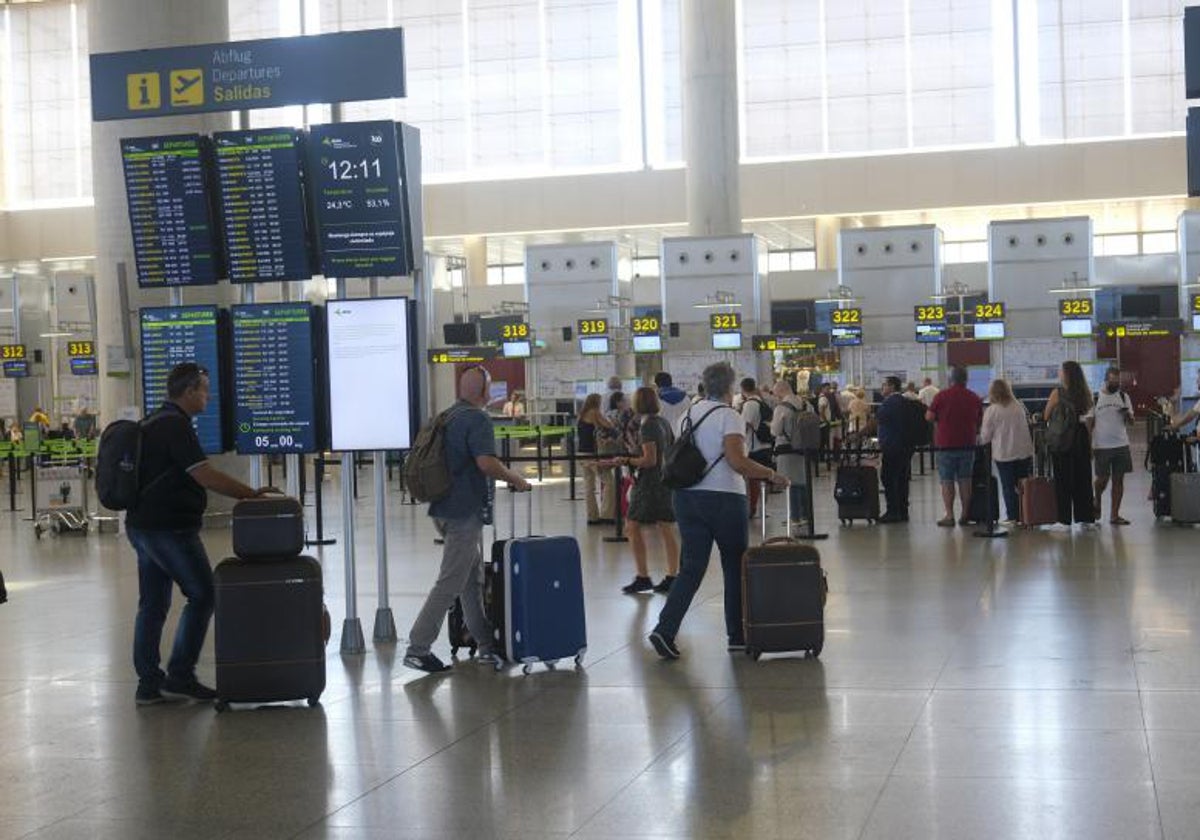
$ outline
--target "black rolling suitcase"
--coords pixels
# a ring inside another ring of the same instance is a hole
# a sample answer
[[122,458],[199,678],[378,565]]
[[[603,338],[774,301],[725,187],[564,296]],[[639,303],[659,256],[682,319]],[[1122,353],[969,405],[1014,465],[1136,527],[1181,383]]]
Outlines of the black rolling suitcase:
[[223,711],[231,703],[263,703],[303,700],[315,706],[325,687],[325,645],[329,635],[329,617],[324,608],[321,565],[312,557],[301,556],[262,560],[225,559],[215,568],[215,645],[217,708]]
[[1186,467],[1186,445],[1182,437],[1172,429],[1166,428],[1159,432],[1149,445],[1146,458],[1152,476],[1151,489],[1153,500],[1154,514],[1157,520],[1171,515],[1172,503],[1171,492],[1172,474],[1184,472]]
[[785,652],[805,652],[815,657],[820,655],[824,641],[824,610],[828,589],[826,576],[820,564],[820,555],[814,547],[791,539],[790,505],[784,502],[788,512],[785,537],[766,540],[766,516],[763,517],[763,543],[747,549],[742,562],[742,586],[744,636],[747,655],[756,660],[764,653]]
[[834,490],[834,496],[837,503],[839,520],[843,524],[852,524],[854,520],[863,519],[872,524],[880,518],[880,488],[878,472],[874,466],[862,466],[861,461],[861,447],[857,453],[856,463],[852,465],[847,462],[852,454],[849,450],[844,453],[845,458],[837,469]]
[[[984,456],[985,449],[976,451],[972,477],[972,486],[970,507],[967,517],[971,522],[979,524],[999,521],[1000,509],[1000,494],[998,481],[991,473],[991,460]],[[990,520],[988,506],[989,492],[990,483]]]
[[241,500],[235,504],[232,513],[232,536],[234,555],[243,559],[275,558],[300,555],[304,547],[303,509],[298,500],[280,495]]

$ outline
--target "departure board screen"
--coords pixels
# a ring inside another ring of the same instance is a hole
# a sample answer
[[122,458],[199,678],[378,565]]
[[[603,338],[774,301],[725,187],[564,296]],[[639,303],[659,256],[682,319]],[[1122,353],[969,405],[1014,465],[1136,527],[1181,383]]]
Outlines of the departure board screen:
[[300,280],[311,277],[301,161],[302,157],[300,135],[295,129],[285,128],[216,133],[213,137],[220,202],[220,213],[230,280],[234,282],[254,282]]
[[195,362],[209,371],[210,397],[205,411],[193,419],[204,453],[215,454],[224,451],[222,424],[219,312],[216,306],[193,306],[142,308],[140,312],[143,400],[144,413],[147,417],[166,400],[166,378],[175,365],[186,362]]
[[309,149],[312,196],[318,228],[318,242],[323,275],[337,278],[408,275],[411,269],[401,192],[398,133],[395,123],[383,121],[316,125],[310,129]]
[[205,147],[199,134],[123,139],[121,145],[125,182],[139,287],[150,287],[212,284],[217,282],[218,250],[213,228],[210,195],[205,174]]
[[235,449],[241,454],[278,453],[310,453],[318,450],[316,419],[317,404],[312,305],[308,303],[239,304],[232,308]]

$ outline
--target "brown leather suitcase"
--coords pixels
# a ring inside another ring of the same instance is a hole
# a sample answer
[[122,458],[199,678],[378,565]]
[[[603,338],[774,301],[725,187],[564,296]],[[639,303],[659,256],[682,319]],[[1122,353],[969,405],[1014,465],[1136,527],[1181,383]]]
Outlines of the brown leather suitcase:
[[1056,523],[1058,517],[1056,493],[1052,480],[1044,477],[1028,477],[1021,480],[1019,487],[1021,524],[1026,527],[1034,527]]

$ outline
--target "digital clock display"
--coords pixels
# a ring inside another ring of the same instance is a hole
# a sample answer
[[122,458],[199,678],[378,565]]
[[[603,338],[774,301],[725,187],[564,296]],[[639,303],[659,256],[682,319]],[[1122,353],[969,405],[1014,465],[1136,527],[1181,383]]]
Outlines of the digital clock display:
[[995,302],[989,301],[976,304],[974,308],[975,319],[977,323],[1002,323],[1005,319],[1005,305],[1001,302]]
[[218,247],[214,231],[211,194],[207,177],[208,148],[198,133],[160,137],[121,139],[122,160],[138,282],[140,287],[152,287],[213,284],[217,282]]
[[315,206],[321,267],[326,276],[341,278],[408,275],[412,272],[399,165],[400,145],[395,122],[374,121],[313,126],[309,138],[310,173],[313,179],[312,200]]
[[239,454],[284,453],[310,453],[318,450],[314,309],[308,302],[235,305],[232,310],[235,447]]
[[1061,299],[1059,302],[1059,313],[1062,318],[1090,318],[1094,313],[1093,302],[1090,298],[1078,298],[1074,299]]
[[217,133],[213,135],[220,200],[220,213],[226,248],[229,279],[234,282],[282,281],[308,279],[311,275],[307,217],[305,208],[300,134],[292,128]]
[[603,318],[594,318],[590,319],[581,319],[577,321],[577,330],[580,336],[598,336],[607,335],[608,331],[608,320]]
[[919,324],[945,323],[946,319],[946,310],[944,305],[940,304],[934,304],[932,305],[919,305],[914,307],[914,319]]
[[193,421],[203,451],[209,455],[225,451],[223,413],[221,347],[218,309],[214,306],[192,306],[144,308],[140,310],[143,397],[143,413],[148,416],[158,409],[166,399],[166,381],[171,370],[179,363],[193,362],[208,370],[210,394],[207,406]]
[[713,332],[737,332],[741,330],[742,324],[739,313],[714,313],[710,315],[710,327]]
[[631,330],[634,336],[647,336],[658,335],[661,331],[661,322],[659,318],[654,316],[646,316],[644,317],[633,317],[631,320]]
[[858,325],[862,323],[862,312],[861,308],[848,308],[844,309],[837,309],[830,312],[832,324],[836,326],[845,325]]

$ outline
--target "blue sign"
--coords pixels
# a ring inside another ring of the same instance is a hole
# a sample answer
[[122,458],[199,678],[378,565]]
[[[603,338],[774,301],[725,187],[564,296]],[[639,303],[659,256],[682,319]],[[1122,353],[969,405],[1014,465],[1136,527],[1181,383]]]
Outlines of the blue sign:
[[319,250],[322,273],[329,278],[404,276],[411,273],[410,246],[404,211],[399,163],[400,147],[397,124],[385,120],[313,126],[308,144],[311,196],[317,221]]
[[277,281],[308,279],[312,275],[308,243],[307,218],[302,187],[301,146],[300,134],[294,129],[283,128],[216,133],[213,138],[222,225],[230,280],[236,282]]
[[88,357],[77,357],[69,359],[69,364],[72,375],[79,376],[94,376],[98,375],[97,359],[93,356]]
[[91,100],[94,121],[143,118],[307,104],[384,99],[405,97],[404,45],[402,28],[390,28],[237,42],[97,54],[90,56]]
[[232,307],[235,439],[235,448],[239,454],[278,453],[310,453],[318,450],[317,419],[317,397],[312,305],[306,302],[236,305]]
[[205,164],[206,143],[197,133],[170,136],[121,139],[121,146],[128,207],[139,288],[186,285],[216,284],[218,251],[212,221],[212,204]]
[[207,454],[218,454],[225,450],[222,396],[219,309],[214,306],[198,305],[194,306],[144,308],[140,310],[143,397],[144,414],[148,416],[160,407],[167,397],[166,384],[169,373],[178,363],[193,362],[208,370],[210,394],[206,409],[193,420],[203,451]]

